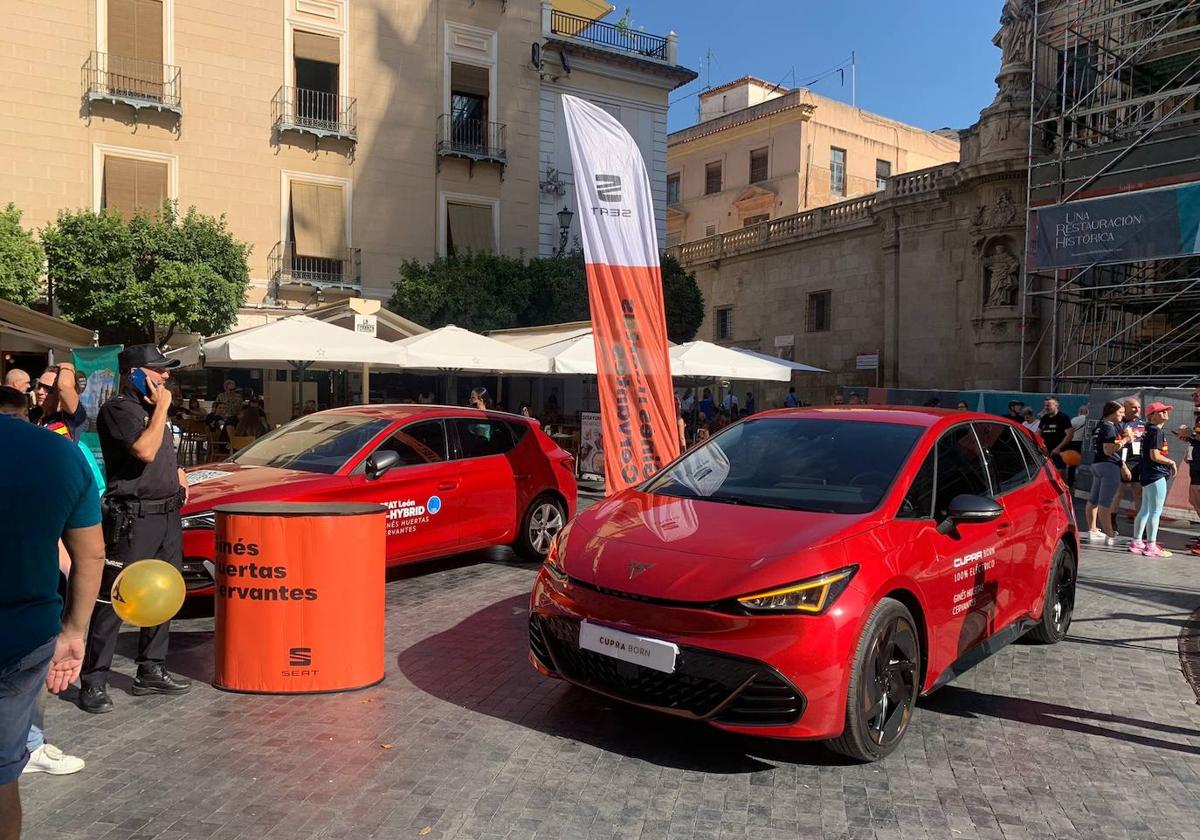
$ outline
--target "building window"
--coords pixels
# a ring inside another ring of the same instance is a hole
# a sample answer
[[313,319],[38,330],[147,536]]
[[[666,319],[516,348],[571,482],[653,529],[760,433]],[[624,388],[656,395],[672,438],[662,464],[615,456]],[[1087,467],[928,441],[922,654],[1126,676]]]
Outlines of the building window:
[[447,201],[446,206],[445,231],[446,255],[451,256],[472,253],[495,252],[497,248],[495,232],[494,209],[491,205],[484,205]]
[[169,167],[167,162],[123,157],[110,155],[104,157],[103,164],[100,206],[102,210],[117,214],[127,220],[140,211],[153,215],[160,211],[164,201],[169,198]]
[[300,282],[340,282],[345,274],[349,257],[346,227],[346,203],[343,185],[294,180],[289,183],[290,191],[288,237],[290,247],[286,249],[285,259],[293,279]]
[[887,160],[876,159],[876,187],[880,192],[886,188],[887,179],[891,176],[891,162]]
[[164,92],[163,0],[107,0],[107,66],[110,90],[119,94],[162,100]]
[[293,34],[293,64],[296,118],[308,124],[325,125],[339,123],[340,47],[339,39],[331,36],[296,30]]
[[747,227],[769,221],[771,216],[768,214],[760,214],[747,217],[743,220],[743,227]]
[[705,195],[720,193],[722,189],[722,163],[719,161],[707,163],[705,170]]
[[715,325],[715,340],[732,340],[732,307],[715,309],[714,327]]
[[831,147],[830,154],[830,189],[832,194],[846,196],[846,150]]
[[751,184],[767,180],[769,176],[769,153],[766,147],[750,151],[750,166],[749,181]]
[[677,204],[680,202],[681,182],[680,173],[674,173],[667,176],[667,204]]
[[828,332],[831,328],[831,303],[832,293],[829,289],[808,294],[807,303],[807,332]]
[[705,230],[705,236],[708,237],[715,236],[717,233],[717,226],[714,222],[706,225]]
[[451,141],[457,149],[476,149],[482,152],[490,148],[488,129],[490,110],[490,73],[489,68],[451,61]]
[[667,234],[666,241],[667,247],[673,247],[679,245],[682,240],[682,231],[669,231]]

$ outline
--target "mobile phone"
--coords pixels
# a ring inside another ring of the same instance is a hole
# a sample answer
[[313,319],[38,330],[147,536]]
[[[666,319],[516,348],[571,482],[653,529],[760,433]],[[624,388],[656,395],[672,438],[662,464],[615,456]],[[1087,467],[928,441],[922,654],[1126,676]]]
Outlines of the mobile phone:
[[134,368],[130,374],[130,381],[132,385],[138,392],[144,396],[149,396],[149,390],[147,378],[145,372],[140,368]]

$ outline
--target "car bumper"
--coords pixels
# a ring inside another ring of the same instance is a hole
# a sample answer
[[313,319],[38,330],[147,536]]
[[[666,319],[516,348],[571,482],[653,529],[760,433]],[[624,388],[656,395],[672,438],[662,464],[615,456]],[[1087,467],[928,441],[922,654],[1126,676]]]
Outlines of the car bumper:
[[185,583],[187,597],[199,597],[214,594],[214,533],[213,529],[195,528],[183,530],[183,565],[182,572]]
[[[561,678],[606,696],[676,715],[704,721],[725,730],[766,737],[804,739],[837,737],[843,729],[848,675],[859,632],[858,612],[849,612],[841,603],[854,591],[848,589],[839,600],[838,609],[819,616],[746,616],[654,603],[555,579],[542,569],[531,595],[530,662],[544,675]],[[579,622],[585,621],[677,644],[680,649],[674,673],[668,674],[578,648]]]

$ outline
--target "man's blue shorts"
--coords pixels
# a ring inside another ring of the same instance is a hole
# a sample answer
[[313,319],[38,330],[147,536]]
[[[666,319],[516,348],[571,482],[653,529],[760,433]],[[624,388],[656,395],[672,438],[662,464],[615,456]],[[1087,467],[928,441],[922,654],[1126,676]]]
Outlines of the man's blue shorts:
[[0,785],[12,783],[20,777],[29,757],[26,744],[38,697],[44,686],[50,662],[55,649],[56,639],[52,638],[23,657],[0,668]]

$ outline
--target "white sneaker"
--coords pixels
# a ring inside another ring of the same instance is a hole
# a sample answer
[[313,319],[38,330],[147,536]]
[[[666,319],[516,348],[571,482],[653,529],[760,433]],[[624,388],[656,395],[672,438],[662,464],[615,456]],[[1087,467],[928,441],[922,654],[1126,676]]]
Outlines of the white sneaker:
[[1105,541],[1105,545],[1111,547],[1116,545],[1118,538],[1115,534],[1111,536],[1106,536]]
[[1096,543],[1101,543],[1105,541],[1106,535],[1103,531],[1096,529],[1088,532],[1087,537],[1089,542]]
[[41,747],[31,753],[29,760],[22,773],[46,773],[52,775],[68,775],[81,771],[85,766],[85,761],[78,757],[65,754],[62,750],[48,743],[44,743]]

